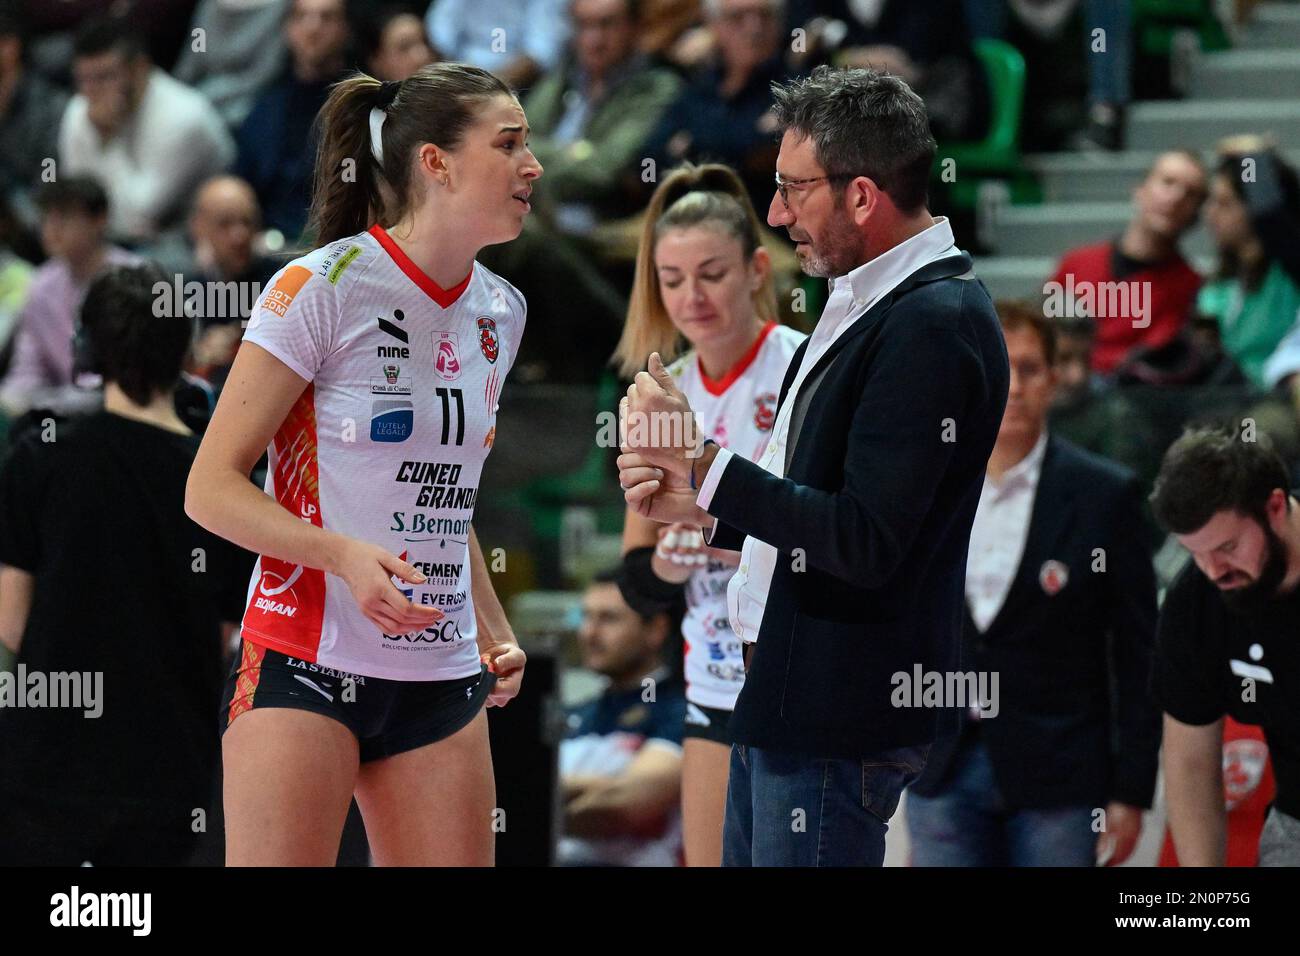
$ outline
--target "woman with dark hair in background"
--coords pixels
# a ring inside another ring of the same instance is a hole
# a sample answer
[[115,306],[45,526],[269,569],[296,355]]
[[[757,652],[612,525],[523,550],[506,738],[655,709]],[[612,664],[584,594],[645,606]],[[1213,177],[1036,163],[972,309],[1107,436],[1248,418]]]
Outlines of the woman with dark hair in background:
[[[495,788],[483,702],[502,706],[518,692],[525,661],[507,622],[470,523],[482,466],[494,440],[497,399],[520,345],[527,308],[516,289],[474,261],[482,247],[516,238],[530,209],[529,195],[542,170],[527,144],[528,125],[518,101],[500,80],[479,68],[443,62],[396,83],[357,74],[335,85],[320,115],[312,226],[322,246],[279,270],[253,316],[191,473],[186,510],[202,525],[260,555],[248,590],[240,657],[227,682],[222,710],[228,864],[331,865],[354,793],[376,863],[383,865],[491,865]],[[270,459],[264,494],[246,480],[265,449]]]
[[227,544],[184,516],[184,488],[199,442],[176,414],[174,394],[192,337],[191,321],[180,315],[156,315],[154,287],[168,279],[152,265],[114,267],[91,283],[82,307],[79,352],[105,382],[103,411],[66,422],[45,419],[17,441],[0,477],[0,643],[18,656],[12,692],[28,696],[21,706],[0,688],[0,692],[0,865],[176,865],[187,861],[205,821],[218,755],[211,717],[221,686],[221,623],[238,619],[248,564]]
[[[761,245],[758,220],[739,175],[726,165],[686,165],[670,173],[655,191],[646,214],[628,317],[615,358],[627,378],[643,367],[651,351],[668,358],[688,348],[668,370],[689,399],[703,430],[718,442],[755,461],[761,456],[771,433],[781,381],[803,335],[778,323],[770,257]],[[624,530],[624,587],[661,601],[685,583],[687,607],[681,630],[686,645],[687,711],[683,745],[682,798],[684,840],[687,866],[720,866],[730,750],[726,724],[745,677],[740,642],[728,624],[727,588],[740,554],[706,548],[699,527],[660,525],[628,508]]]
[[377,79],[384,81],[398,81],[406,79],[420,68],[435,62],[436,57],[429,43],[420,17],[405,7],[397,5],[384,5],[373,11],[367,10],[356,15],[353,29],[357,36],[360,54],[366,69]]
[[1300,307],[1300,183],[1295,172],[1274,150],[1266,149],[1256,136],[1223,143],[1204,214],[1219,252],[1220,262],[1216,278],[1203,286],[1197,300],[1197,311],[1216,320],[1223,348],[1255,386],[1270,387],[1282,376],[1265,365],[1296,322]]

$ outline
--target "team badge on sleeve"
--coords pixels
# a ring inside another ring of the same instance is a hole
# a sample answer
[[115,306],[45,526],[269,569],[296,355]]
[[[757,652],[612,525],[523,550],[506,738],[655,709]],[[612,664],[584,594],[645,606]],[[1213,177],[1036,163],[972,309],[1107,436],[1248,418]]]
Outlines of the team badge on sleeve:
[[499,353],[499,340],[495,322],[492,318],[484,316],[477,319],[478,338],[481,351],[489,363],[495,364]]

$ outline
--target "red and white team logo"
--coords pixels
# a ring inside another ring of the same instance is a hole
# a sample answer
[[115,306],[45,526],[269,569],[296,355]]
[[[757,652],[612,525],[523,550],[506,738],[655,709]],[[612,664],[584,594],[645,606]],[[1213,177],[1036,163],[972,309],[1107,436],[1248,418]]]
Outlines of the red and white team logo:
[[1069,573],[1068,568],[1065,564],[1057,560],[1049,559],[1042,564],[1039,575],[1039,583],[1044,592],[1049,596],[1054,596],[1062,590],[1066,585]]
[[1222,761],[1226,808],[1229,812],[1252,794],[1260,784],[1268,759],[1268,749],[1264,741],[1244,738],[1224,742]]
[[499,340],[495,322],[491,317],[478,317],[477,322],[479,346],[485,358],[492,364],[496,362],[499,352]]
[[775,419],[777,397],[776,393],[765,393],[755,397],[755,412],[753,421],[757,430],[765,432],[772,429]]
[[446,381],[453,381],[459,377],[461,369],[457,337],[454,332],[439,331],[433,333],[433,346],[435,361],[435,372],[442,379]]

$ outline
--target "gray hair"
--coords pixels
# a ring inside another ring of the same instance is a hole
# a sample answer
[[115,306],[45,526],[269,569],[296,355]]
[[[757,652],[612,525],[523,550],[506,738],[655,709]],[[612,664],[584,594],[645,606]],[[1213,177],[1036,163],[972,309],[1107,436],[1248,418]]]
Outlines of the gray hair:
[[828,175],[846,180],[860,175],[872,179],[902,212],[914,212],[926,202],[930,169],[937,149],[923,100],[899,77],[869,69],[839,69],[819,65],[807,76],[772,86],[779,132],[793,131],[801,138],[812,137],[817,159]]

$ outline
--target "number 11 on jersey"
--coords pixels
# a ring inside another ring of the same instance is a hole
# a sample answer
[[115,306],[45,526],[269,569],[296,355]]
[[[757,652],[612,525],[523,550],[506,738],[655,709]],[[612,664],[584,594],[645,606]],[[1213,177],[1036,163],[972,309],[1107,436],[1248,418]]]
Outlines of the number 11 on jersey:
[[455,444],[459,446],[463,444],[465,421],[463,404],[462,389],[439,387],[434,391],[442,399],[442,423],[441,444],[445,445],[449,444],[451,412],[450,404],[453,398],[456,406],[457,427]]

